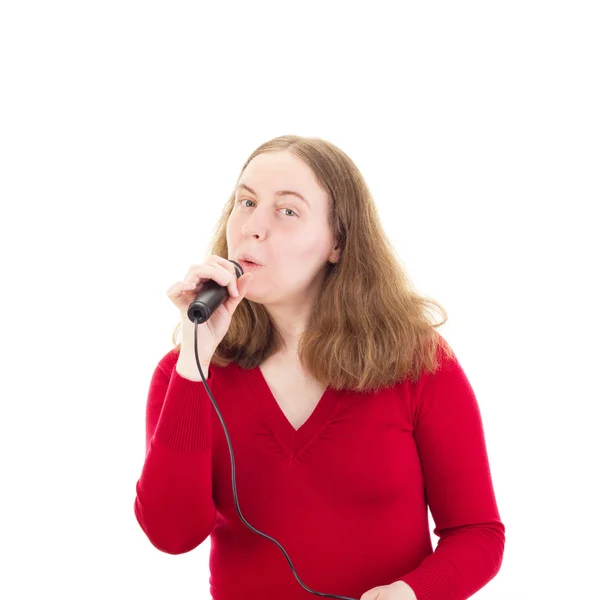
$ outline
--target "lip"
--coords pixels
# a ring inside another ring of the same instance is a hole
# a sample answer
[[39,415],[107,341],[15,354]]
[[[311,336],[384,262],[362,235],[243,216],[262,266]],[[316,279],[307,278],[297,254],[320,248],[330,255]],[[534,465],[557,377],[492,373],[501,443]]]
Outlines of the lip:
[[238,256],[237,260],[241,262],[247,262],[254,263],[259,266],[265,266],[259,260],[252,255],[247,253],[243,253]]
[[242,259],[238,259],[239,264],[241,265],[245,273],[246,272],[260,269],[264,265],[260,265],[255,263],[250,263]]

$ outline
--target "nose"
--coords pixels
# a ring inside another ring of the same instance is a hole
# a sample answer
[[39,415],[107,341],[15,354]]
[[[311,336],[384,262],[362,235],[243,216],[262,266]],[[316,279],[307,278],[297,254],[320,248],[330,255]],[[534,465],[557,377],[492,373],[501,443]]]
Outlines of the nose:
[[245,225],[242,229],[242,234],[245,236],[251,236],[257,239],[261,239],[264,238],[264,233],[260,231],[255,227],[251,226],[252,227],[249,227]]
[[266,229],[265,219],[261,215],[260,210],[254,210],[251,216],[247,217],[245,222],[242,227],[242,234],[245,236],[252,236],[259,239],[263,239],[265,236]]

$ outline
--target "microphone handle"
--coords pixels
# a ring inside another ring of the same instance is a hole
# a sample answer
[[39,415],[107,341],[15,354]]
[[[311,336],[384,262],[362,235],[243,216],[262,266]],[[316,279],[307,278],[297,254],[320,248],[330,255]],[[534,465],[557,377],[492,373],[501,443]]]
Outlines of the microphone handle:
[[[190,304],[188,308],[187,315],[191,322],[195,322],[197,317],[198,323],[202,323],[209,319],[213,313],[224,301],[229,296],[227,286],[223,286],[213,280],[207,280],[202,285],[195,298]],[[243,273],[243,268],[235,261],[229,260],[234,264],[237,278],[239,279]]]

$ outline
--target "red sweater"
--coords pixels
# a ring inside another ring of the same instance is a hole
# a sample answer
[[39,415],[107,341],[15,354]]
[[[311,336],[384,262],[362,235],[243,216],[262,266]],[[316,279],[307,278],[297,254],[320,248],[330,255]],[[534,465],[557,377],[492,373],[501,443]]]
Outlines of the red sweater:
[[[414,591],[418,600],[465,600],[497,575],[503,558],[505,531],[496,504],[479,407],[471,386],[457,359],[442,358],[443,370],[422,376],[416,384],[405,381],[373,394],[327,389],[310,418],[296,431],[279,407],[259,368],[244,371],[234,361],[226,367],[210,366],[207,381],[227,427],[233,449],[238,502],[243,516],[253,527],[277,540],[286,550],[300,580],[313,591],[358,599],[369,589],[403,579]],[[140,478],[136,483],[135,516],[152,545],[168,554],[183,554],[196,548],[210,536],[209,585],[213,600],[304,600],[317,597],[299,585],[281,549],[270,540],[249,529],[238,516],[233,494],[230,453],[222,425],[202,382],[193,382],[180,376],[175,369],[177,354],[172,350],[162,358],[153,373],[148,393],[146,415],[146,454]],[[440,538],[433,552],[428,520],[428,506],[436,526],[433,533]]]

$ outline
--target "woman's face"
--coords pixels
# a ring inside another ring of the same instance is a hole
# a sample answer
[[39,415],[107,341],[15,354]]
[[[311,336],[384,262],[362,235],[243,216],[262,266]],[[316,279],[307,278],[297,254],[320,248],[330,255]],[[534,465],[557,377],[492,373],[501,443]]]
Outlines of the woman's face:
[[[242,175],[236,191],[234,206],[227,222],[226,233],[229,259],[238,261],[238,256],[245,252],[252,254],[263,266],[252,271],[254,276],[249,285],[246,298],[267,305],[304,303],[315,298],[324,279],[327,262],[335,262],[340,258],[328,223],[329,199],[327,192],[320,187],[310,167],[288,150],[259,154],[248,165]],[[288,192],[298,192],[306,202],[297,196]]]

